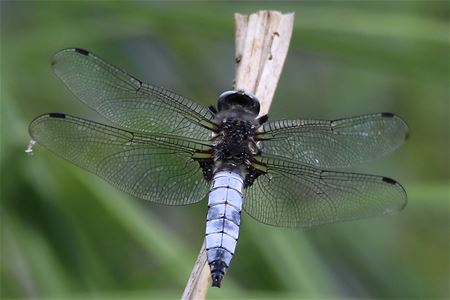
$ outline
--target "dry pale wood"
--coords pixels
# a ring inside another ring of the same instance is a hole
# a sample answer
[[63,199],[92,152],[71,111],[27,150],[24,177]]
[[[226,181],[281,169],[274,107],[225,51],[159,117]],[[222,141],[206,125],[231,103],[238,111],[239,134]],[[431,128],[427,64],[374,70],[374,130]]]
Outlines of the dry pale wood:
[[206,299],[206,295],[209,287],[211,284],[211,279],[209,265],[207,264],[207,260],[205,246],[205,242],[203,242],[198,256],[193,269],[192,270],[187,284],[181,299],[185,300],[190,299]]
[[237,66],[234,87],[237,90],[241,90],[252,93],[260,100],[261,106],[261,110],[260,115],[267,114],[282,70],[287,53],[292,33],[294,18],[294,13],[284,14],[274,11],[261,11],[249,16],[235,14],[236,29],[236,60]]
[[[239,14],[235,14],[236,38],[235,42],[236,46],[236,73],[234,83],[234,90],[240,90],[254,94],[259,99],[261,106],[261,110],[260,115],[267,114],[278,82],[287,53],[292,32],[294,19],[294,13],[283,14],[276,11],[260,11],[249,16]],[[181,300],[196,300],[205,299],[208,289],[211,284],[210,268],[207,262],[204,241]]]

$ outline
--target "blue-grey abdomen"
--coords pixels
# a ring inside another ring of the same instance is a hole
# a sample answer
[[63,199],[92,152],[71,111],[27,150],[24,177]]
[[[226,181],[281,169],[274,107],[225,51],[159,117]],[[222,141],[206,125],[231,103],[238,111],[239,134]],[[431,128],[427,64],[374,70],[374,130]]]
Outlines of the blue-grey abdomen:
[[219,171],[214,175],[208,201],[208,210],[206,228],[205,247],[206,247],[208,262],[211,268],[212,282],[213,286],[219,286],[225,272],[229,266],[236,247],[237,240],[239,235],[240,218],[243,202],[243,189],[244,185],[242,177],[238,174],[230,171]]

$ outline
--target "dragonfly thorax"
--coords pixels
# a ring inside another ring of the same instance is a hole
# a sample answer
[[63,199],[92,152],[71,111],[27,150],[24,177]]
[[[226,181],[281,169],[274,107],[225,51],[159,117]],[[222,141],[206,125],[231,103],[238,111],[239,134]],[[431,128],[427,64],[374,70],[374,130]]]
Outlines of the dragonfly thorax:
[[214,159],[216,171],[225,169],[237,172],[245,178],[246,174],[248,173],[253,156],[260,152],[255,140],[256,130],[259,125],[253,114],[238,107],[225,111],[220,112],[216,115],[219,126],[219,130],[217,135],[214,139]]

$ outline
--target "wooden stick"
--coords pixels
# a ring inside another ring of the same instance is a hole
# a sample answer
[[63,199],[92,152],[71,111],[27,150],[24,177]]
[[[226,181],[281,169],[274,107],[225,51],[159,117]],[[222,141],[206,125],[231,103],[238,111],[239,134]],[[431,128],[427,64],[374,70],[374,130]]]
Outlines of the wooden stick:
[[[276,11],[260,11],[249,16],[239,14],[235,14],[236,38],[236,73],[234,83],[234,89],[252,93],[259,99],[261,107],[260,115],[267,114],[269,110],[287,53],[293,28],[294,17],[294,13],[282,14]],[[207,261],[204,241],[189,279],[181,299],[184,300],[196,300],[205,299],[208,289],[211,284],[210,268]]]
[[274,11],[261,11],[249,16],[235,14],[236,32],[236,60],[237,66],[234,87],[237,90],[241,90],[252,93],[259,99],[261,106],[261,110],[260,115],[267,114],[269,110],[288,50],[293,27],[294,17],[294,13],[284,14]]
[[208,289],[211,284],[210,268],[207,262],[206,252],[205,247],[205,242],[203,241],[199,254],[192,270],[188,281],[181,299],[186,300],[206,299]]

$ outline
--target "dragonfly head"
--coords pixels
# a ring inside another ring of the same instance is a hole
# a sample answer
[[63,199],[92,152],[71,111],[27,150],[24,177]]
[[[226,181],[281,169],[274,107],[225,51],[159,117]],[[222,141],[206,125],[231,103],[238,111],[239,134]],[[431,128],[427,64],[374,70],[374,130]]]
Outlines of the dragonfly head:
[[247,110],[256,115],[258,115],[260,110],[260,104],[258,99],[252,94],[242,91],[230,90],[232,91],[227,91],[222,93],[219,97],[218,102],[218,110],[223,111],[228,110],[235,107],[241,107],[246,110]]

